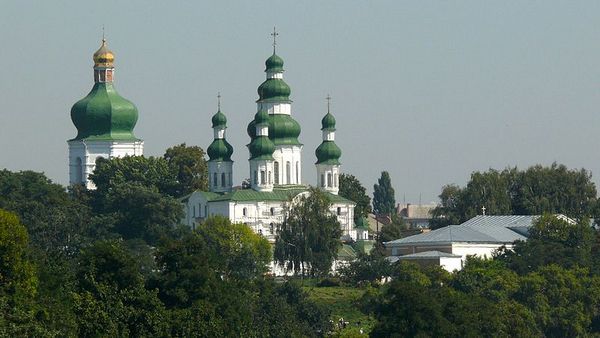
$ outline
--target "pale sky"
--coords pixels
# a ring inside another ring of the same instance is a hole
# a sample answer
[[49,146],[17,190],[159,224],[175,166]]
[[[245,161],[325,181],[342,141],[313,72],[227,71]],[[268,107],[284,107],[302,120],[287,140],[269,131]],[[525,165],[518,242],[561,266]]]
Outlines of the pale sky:
[[370,193],[382,169],[390,172],[398,202],[436,201],[444,183],[466,184],[472,171],[557,162],[592,171],[596,184],[600,175],[600,1],[325,1],[1,1],[0,12],[0,168],[41,171],[60,184],[68,183],[67,140],[77,135],[70,118],[71,106],[92,88],[92,53],[99,47],[104,24],[110,48],[116,53],[116,87],[120,94],[136,104],[140,115],[134,133],[145,141],[145,155],[162,155],[167,147],[184,142],[206,149],[213,139],[210,118],[216,111],[216,92],[222,93],[222,110],[228,118],[228,140],[234,147],[234,183],[249,176],[246,126],[256,112],[257,88],[264,79],[264,62],[272,52],[270,32],[278,26],[278,54],[285,60],[285,79],[292,89],[293,117],[302,125],[303,183],[316,183],[314,150],[321,143],[320,120],[326,112],[326,94],[332,95],[332,112],[337,120],[336,142],[342,150],[342,171],[356,175]]

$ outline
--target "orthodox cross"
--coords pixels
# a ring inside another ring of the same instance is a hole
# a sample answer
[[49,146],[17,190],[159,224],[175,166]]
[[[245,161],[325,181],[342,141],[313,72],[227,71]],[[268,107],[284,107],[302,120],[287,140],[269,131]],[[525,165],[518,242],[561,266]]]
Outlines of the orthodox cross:
[[326,98],[327,102],[327,110],[329,114],[330,111],[330,104],[331,98],[329,94],[328,94]]
[[486,215],[486,207],[484,206],[483,205],[481,209],[482,211],[482,215]]
[[273,33],[269,34],[273,37],[273,48],[275,54],[276,44],[276,37],[280,34],[276,32],[276,28],[274,25]]
[[221,107],[221,100],[220,102],[221,96],[219,91],[217,96],[218,100],[218,111],[220,111]]

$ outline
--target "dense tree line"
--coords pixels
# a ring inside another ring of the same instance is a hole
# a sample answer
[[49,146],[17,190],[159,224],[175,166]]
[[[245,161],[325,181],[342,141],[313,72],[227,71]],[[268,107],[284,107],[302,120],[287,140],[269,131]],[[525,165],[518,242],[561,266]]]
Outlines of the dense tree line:
[[253,336],[257,337],[318,336],[329,330],[329,313],[309,300],[299,286],[293,283],[278,283],[264,275],[272,256],[269,242],[244,225],[231,224],[228,219],[220,217],[210,218],[195,230],[177,225],[182,216],[182,207],[177,198],[205,184],[202,175],[190,175],[187,169],[199,164],[190,159],[203,154],[183,145],[161,158],[127,157],[108,161],[100,160],[92,177],[97,189],[90,191],[76,185],[67,192],[64,187],[53,183],[40,173],[0,171],[0,336],[64,336],[68,337],[145,336]]
[[444,186],[440,195],[440,205],[433,212],[434,219],[431,224],[434,229],[451,224],[459,224],[481,213],[482,207],[486,207],[486,214],[493,215],[539,215],[545,213],[560,213],[574,218],[593,217],[597,212],[598,208],[596,187],[591,180],[591,173],[584,169],[578,170],[572,170],[563,165],[554,164],[548,167],[537,165],[524,170],[520,170],[516,168],[508,168],[501,171],[491,169],[486,172],[474,172],[466,186],[462,188],[456,185],[448,185]]

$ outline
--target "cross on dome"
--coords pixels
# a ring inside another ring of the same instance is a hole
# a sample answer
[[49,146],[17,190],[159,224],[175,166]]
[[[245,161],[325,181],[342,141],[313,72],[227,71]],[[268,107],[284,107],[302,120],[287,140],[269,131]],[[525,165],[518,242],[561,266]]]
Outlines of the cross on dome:
[[280,34],[276,32],[276,28],[274,25],[273,33],[269,34],[273,37],[273,51],[275,54],[276,46],[276,37]]
[[484,206],[483,205],[481,209],[482,211],[482,215],[486,215],[486,207]]
[[326,98],[327,102],[327,110],[328,114],[330,112],[330,108],[331,96],[328,94]]
[[220,111],[221,107],[221,95],[219,91],[217,96],[218,100],[218,111]]

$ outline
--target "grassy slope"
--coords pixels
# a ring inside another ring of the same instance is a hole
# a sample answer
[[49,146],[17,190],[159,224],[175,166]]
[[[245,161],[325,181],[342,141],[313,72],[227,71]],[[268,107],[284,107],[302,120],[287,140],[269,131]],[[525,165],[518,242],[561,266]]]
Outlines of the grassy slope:
[[332,320],[336,323],[341,318],[350,323],[349,327],[356,328],[359,322],[365,333],[369,332],[375,322],[373,318],[363,313],[359,310],[358,302],[365,292],[364,289],[352,287],[319,287],[307,286],[303,289],[309,294],[310,298],[319,304],[321,304],[331,310],[332,314]]

